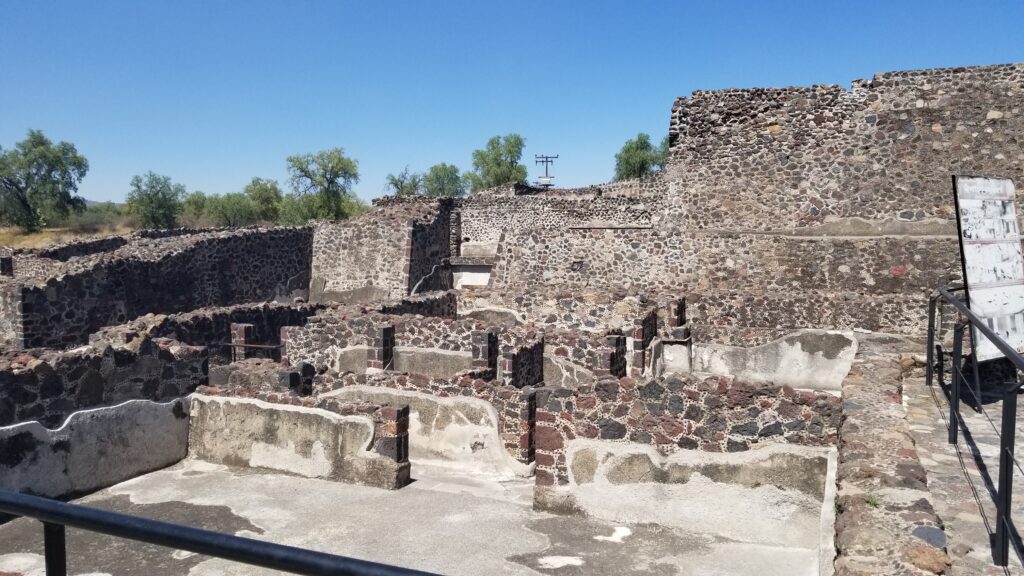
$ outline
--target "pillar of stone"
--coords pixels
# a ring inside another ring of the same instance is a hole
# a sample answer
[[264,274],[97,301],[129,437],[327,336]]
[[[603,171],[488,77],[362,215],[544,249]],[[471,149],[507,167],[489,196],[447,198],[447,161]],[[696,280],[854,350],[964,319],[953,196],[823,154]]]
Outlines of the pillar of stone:
[[472,367],[476,370],[486,370],[497,371],[498,358],[497,335],[491,330],[483,330],[471,332],[472,360]]
[[237,361],[251,356],[252,350],[239,345],[255,344],[255,332],[254,325],[241,323],[233,323],[230,325],[231,341],[232,361]]
[[624,377],[626,374],[625,352],[626,354],[625,337],[621,335],[610,335],[605,338],[605,345],[598,349],[598,356],[597,365],[593,367],[593,371],[596,376],[609,376]]
[[367,368],[373,370],[389,370],[393,368],[393,364],[395,340],[395,334],[393,325],[389,324],[385,324],[371,328],[369,340],[369,348],[367,354]]
[[409,406],[404,404],[399,406],[382,406],[380,414],[381,420],[374,443],[374,451],[381,455],[400,463],[408,460],[409,450],[409,438],[408,434],[409,418]]
[[645,366],[645,350],[644,346],[645,338],[645,329],[643,324],[635,325],[632,336],[632,348],[630,362],[630,375],[635,378],[642,376]]
[[681,327],[686,324],[686,303],[685,298],[680,298],[680,299],[669,302],[668,307],[667,323],[669,329]]
[[0,276],[13,277],[14,275],[14,269],[13,256],[9,253],[0,252]]

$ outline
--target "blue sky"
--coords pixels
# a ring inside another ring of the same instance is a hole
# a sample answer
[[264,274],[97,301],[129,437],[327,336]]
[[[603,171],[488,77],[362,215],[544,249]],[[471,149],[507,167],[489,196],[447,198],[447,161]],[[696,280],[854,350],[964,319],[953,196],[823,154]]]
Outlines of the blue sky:
[[31,128],[42,129],[51,139],[72,141],[92,164],[79,193],[92,200],[122,200],[132,175],[151,170],[206,193],[236,192],[254,175],[286,182],[286,156],[339,146],[359,162],[361,180],[355,191],[365,200],[382,194],[388,172],[421,171],[440,161],[471,169],[471,153],[493,135],[517,132],[524,136],[531,181],[543,168],[532,163],[534,154],[560,154],[552,171],[559,186],[579,186],[611,180],[615,152],[640,130],[658,140],[667,132],[672,101],[697,89],[848,83],[881,71],[1024,61],[1024,1],[1000,1],[655,1],[382,1],[361,3],[333,1],[177,1],[171,2],[0,0],[0,146],[11,147]]

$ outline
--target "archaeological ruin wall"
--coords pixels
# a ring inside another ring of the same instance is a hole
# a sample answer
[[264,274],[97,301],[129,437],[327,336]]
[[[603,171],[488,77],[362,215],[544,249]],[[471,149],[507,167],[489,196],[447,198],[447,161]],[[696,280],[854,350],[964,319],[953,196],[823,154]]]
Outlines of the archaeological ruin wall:
[[575,292],[608,290],[689,297],[691,330],[697,342],[758,345],[802,328],[856,328],[920,336],[925,328],[925,296],[935,287],[956,278],[958,264],[950,176],[958,173],[1006,176],[1024,183],[1024,157],[1020,142],[1024,127],[1018,103],[1024,84],[1024,65],[884,73],[846,88],[835,86],[697,92],[674,103],[670,128],[671,160],[662,175],[643,180],[567,191],[506,187],[470,198],[460,208],[462,245],[491,244],[496,250],[487,288],[511,292],[552,288]]
[[446,266],[450,253],[451,201],[419,198],[385,198],[376,200],[372,211],[349,220],[317,223],[314,227],[312,267],[310,288],[311,300],[347,303],[362,303],[399,298],[408,295],[422,279],[418,292],[451,288],[450,271]]
[[87,342],[89,335],[103,326],[119,324],[147,313],[165,313],[187,311],[207,306],[221,306],[265,300],[305,293],[311,260],[312,232],[306,228],[279,228],[269,230],[247,229],[150,238],[140,234],[110,252],[94,252],[92,247],[66,261],[56,260],[33,254],[15,254],[13,277],[0,278],[0,319],[0,345],[6,348],[67,347]]

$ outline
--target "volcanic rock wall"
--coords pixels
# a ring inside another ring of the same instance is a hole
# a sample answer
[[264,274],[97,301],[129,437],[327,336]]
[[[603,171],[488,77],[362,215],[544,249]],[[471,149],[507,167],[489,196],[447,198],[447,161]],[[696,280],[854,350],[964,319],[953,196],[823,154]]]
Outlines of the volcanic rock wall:
[[306,289],[311,257],[312,231],[307,228],[276,228],[209,232],[154,238],[134,234],[130,242],[108,251],[96,251],[109,245],[86,245],[79,242],[77,251],[49,251],[68,260],[64,261],[33,254],[15,254],[14,276],[0,279],[0,345],[5,348],[62,347],[85,343],[89,335],[103,326],[117,324],[150,312],[168,313],[270,299]]
[[312,280],[310,285],[311,297],[314,301],[331,301],[345,303],[360,303],[400,298],[409,294],[413,287],[438,266],[431,277],[420,285],[419,292],[451,288],[451,275],[445,264],[450,254],[450,223],[451,201],[419,198],[385,198],[376,200],[372,211],[350,220],[317,223],[313,237]]
[[854,83],[849,91],[839,86],[697,92],[674,103],[670,129],[671,159],[663,174],[643,180],[568,191],[505,187],[469,199],[460,209],[462,245],[501,239],[491,278],[492,290],[534,290],[546,287],[575,291],[623,290],[688,296],[695,340],[745,345],[763,343],[800,328],[859,328],[912,335],[925,332],[925,294],[960,275],[950,177],[955,173],[1013,177],[1024,194],[1024,123],[1019,102],[1024,88],[1024,65],[1013,65],[887,73]]

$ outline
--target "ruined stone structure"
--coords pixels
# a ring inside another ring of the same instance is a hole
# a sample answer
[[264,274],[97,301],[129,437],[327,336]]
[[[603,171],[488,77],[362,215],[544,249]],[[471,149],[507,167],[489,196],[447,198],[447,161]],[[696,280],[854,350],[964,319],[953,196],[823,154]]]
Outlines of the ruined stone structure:
[[[669,119],[670,159],[665,171],[648,178],[569,190],[507,185],[461,200],[383,198],[359,218],[298,228],[144,232],[0,256],[0,425],[23,425],[32,419],[51,429],[82,408],[110,407],[126,400],[166,401],[192,392],[188,448],[189,457],[395,489],[406,485],[420,463],[469,466],[477,473],[504,478],[534,474],[534,505],[540,509],[595,515],[605,513],[596,485],[626,499],[657,484],[672,494],[685,494],[692,474],[756,486],[795,483],[807,510],[833,510],[837,550],[822,546],[823,562],[840,573],[941,573],[948,559],[940,541],[905,535],[922,527],[942,533],[942,523],[931,508],[916,453],[869,426],[899,429],[899,381],[915,362],[893,351],[925,333],[927,293],[959,275],[950,175],[980,174],[1024,180],[1023,64],[882,74],[850,86],[709,91],[676,100]],[[851,495],[895,485],[915,490],[915,503],[889,502],[883,517]],[[48,433],[33,428],[23,458],[43,466]],[[97,487],[153,468],[148,464],[88,482],[55,484]],[[886,547],[866,546],[862,537],[870,528],[893,533]],[[869,449],[875,441],[893,445],[898,462]],[[228,424],[244,431],[236,438],[219,433]],[[164,460],[181,459],[184,449],[167,449]],[[74,422],[83,431],[106,416]],[[847,491],[834,509],[836,480]],[[167,426],[182,434],[181,424],[164,414]],[[667,499],[668,511],[685,504]]]

